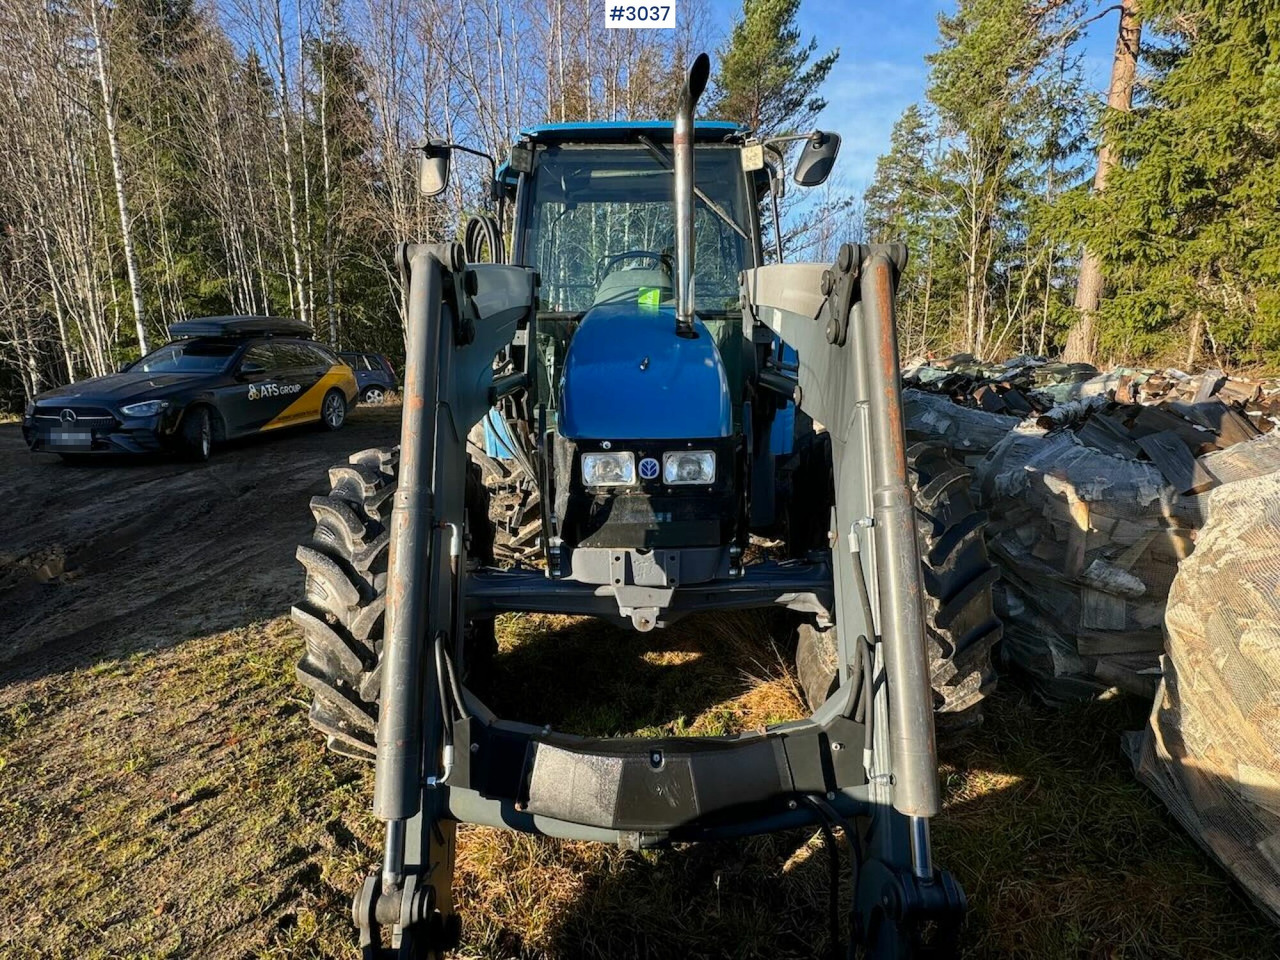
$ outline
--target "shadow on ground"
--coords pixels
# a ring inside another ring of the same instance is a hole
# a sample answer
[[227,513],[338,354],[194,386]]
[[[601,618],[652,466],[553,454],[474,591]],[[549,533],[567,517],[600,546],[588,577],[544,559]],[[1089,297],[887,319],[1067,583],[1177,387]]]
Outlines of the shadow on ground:
[[[962,955],[975,958],[1220,958],[1280,956],[1280,936],[1135,779],[1120,744],[1121,732],[1141,726],[1148,706],[1126,699],[1056,709],[1045,706],[1009,679],[987,707],[987,723],[942,757],[946,810],[934,823],[936,857],[962,881],[972,905]],[[828,955],[828,859],[818,834],[808,831],[643,853],[466,828],[460,872],[461,902],[470,904],[466,957],[820,957]],[[677,669],[721,678],[720,697],[710,687],[682,700],[681,686],[701,687],[697,677],[676,681],[677,667],[643,668],[629,691],[604,677],[635,661],[627,633],[575,620],[556,630],[551,622],[514,638],[502,660],[517,684],[509,703],[520,710],[538,706],[567,719],[573,731],[606,736],[620,731],[725,733],[727,715],[751,725],[750,690],[778,686],[765,700],[771,722],[783,718],[789,682],[777,667],[776,647],[758,627],[753,641],[746,622],[699,635],[691,618],[687,634],[666,646],[690,658]],[[775,665],[746,689],[724,657]]]

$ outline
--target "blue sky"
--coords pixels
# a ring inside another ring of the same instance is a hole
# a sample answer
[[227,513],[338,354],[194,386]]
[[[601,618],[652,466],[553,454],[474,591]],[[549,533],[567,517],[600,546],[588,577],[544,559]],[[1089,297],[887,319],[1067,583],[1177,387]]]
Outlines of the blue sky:
[[[839,46],[841,55],[823,91],[829,105],[820,119],[821,126],[840,132],[843,140],[838,168],[845,186],[860,193],[873,175],[876,158],[887,148],[891,127],[906,106],[923,98],[927,72],[924,57],[936,48],[936,14],[954,8],[954,3],[925,0],[802,0],[799,20],[804,38],[817,37],[820,52]],[[1117,23],[1113,14],[1093,24],[1083,41],[1084,65],[1090,89],[1099,97],[1105,96]],[[733,18],[740,16],[741,0],[710,0],[714,28],[726,31]]]

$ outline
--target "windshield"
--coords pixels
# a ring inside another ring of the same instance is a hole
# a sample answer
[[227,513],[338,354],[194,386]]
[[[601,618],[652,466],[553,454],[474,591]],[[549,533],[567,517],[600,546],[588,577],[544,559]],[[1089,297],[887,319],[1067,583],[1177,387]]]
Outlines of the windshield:
[[179,341],[160,348],[138,361],[130,370],[151,373],[186,372],[218,372],[224,369],[237,348],[237,344],[193,341],[187,342]]
[[[669,166],[644,146],[590,147],[568,145],[541,150],[532,190],[532,210],[525,242],[525,262],[534,265],[540,276],[539,305],[541,310],[581,313],[596,304],[641,298],[648,302],[674,302],[674,178]],[[729,223],[701,199],[695,199],[695,297],[698,310],[712,312],[734,309],[738,301],[738,273],[750,264],[751,246],[741,233],[752,234],[739,151],[735,146],[704,145],[696,149],[696,184],[733,223]]]

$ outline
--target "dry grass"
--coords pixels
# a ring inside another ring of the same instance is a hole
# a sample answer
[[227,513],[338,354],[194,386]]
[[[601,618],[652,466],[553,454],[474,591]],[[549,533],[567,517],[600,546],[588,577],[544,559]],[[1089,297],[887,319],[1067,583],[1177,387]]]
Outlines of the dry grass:
[[[367,812],[372,789],[368,767],[325,755],[309,729],[291,668],[300,640],[282,618],[122,659],[0,685],[0,908],[9,919],[0,942],[4,958],[354,957],[347,899],[377,857],[378,827]],[[969,745],[945,759],[947,811],[934,828],[939,860],[957,872],[971,899],[968,957],[1264,957],[1280,955],[1280,941],[1132,777],[1118,747],[1118,730],[1138,724],[1142,711],[1118,703],[1053,713],[1009,689],[993,702],[989,721]],[[825,947],[826,853],[808,831],[642,854],[464,827],[457,882],[468,921],[463,957],[815,957]],[[721,733],[773,723],[800,711],[793,683],[761,617],[698,618],[645,637],[566,617],[503,618],[498,675],[488,699],[498,712],[588,734]]]

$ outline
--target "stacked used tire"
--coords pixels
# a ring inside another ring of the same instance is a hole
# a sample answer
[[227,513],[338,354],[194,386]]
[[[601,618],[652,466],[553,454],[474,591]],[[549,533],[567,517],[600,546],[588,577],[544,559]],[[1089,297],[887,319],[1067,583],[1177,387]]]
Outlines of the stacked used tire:
[[[1044,431],[1028,424],[1008,434],[978,466],[975,476],[982,502],[990,512],[989,546],[1003,573],[996,591],[997,611],[1005,622],[1003,661],[1031,679],[1040,695],[1052,703],[1088,699],[1114,687],[1149,700],[1159,681],[1166,605],[1178,566],[1193,555],[1213,493],[1181,494],[1153,463],[1108,454],[1082,442],[1072,430]],[[1202,456],[1198,461],[1221,483],[1266,474],[1280,468],[1280,437],[1274,434]]]

